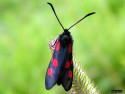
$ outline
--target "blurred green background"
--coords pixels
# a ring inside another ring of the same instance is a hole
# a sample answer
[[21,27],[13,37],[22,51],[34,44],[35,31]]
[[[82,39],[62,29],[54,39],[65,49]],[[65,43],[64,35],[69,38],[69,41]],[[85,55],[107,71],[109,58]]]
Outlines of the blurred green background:
[[69,27],[77,21],[88,13],[93,12],[97,13],[88,17],[74,27],[70,30],[73,37],[74,41],[73,49],[77,59],[81,61],[81,65],[85,68],[89,76],[98,88],[102,94],[110,94],[112,89],[122,89],[125,93],[125,0],[80,0],[35,0],[0,0],[0,94],[68,94],[64,90],[62,86],[55,86],[49,91],[45,89],[45,76],[46,72],[51,56],[47,40],[52,40],[51,36],[57,38],[58,34],[63,32],[62,28],[57,21],[51,8],[46,2],[51,2],[53,5],[60,20],[65,28]]

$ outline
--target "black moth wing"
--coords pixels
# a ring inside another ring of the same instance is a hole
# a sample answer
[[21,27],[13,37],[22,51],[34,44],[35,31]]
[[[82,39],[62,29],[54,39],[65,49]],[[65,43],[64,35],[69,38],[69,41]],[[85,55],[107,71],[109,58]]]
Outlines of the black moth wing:
[[[73,63],[72,63],[72,44],[69,44],[69,46],[68,46],[69,48],[68,48],[68,53],[67,53],[68,55],[67,55],[67,58],[64,59],[67,61],[64,64],[62,68],[62,77],[61,77],[62,85],[66,91],[69,91],[71,88],[72,87],[72,80],[73,80]],[[69,50],[70,49],[70,50]],[[70,51],[71,51],[71,52]],[[70,53],[69,53],[70,52]]]
[[60,43],[57,39],[55,46],[56,44],[55,49],[53,55],[51,59],[46,73],[45,84],[47,90],[51,89],[57,82],[57,81],[59,77],[61,66],[61,61],[59,60],[60,56],[60,53],[62,52],[58,51],[57,47],[58,48],[59,45],[60,47]]
[[47,70],[46,75],[45,81],[46,89],[50,89],[57,83],[59,86],[61,83],[66,91],[70,90],[71,86],[72,86],[73,74],[73,64],[71,64],[72,60],[72,38],[69,33],[67,36],[67,33],[66,35],[64,31],[63,34],[62,34],[59,36],[57,41],[56,44],[54,52],[49,65]]

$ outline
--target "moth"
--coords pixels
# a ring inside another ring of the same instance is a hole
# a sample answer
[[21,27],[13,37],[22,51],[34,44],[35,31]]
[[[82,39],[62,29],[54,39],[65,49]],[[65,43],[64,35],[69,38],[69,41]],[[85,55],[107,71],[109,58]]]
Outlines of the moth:
[[55,48],[51,59],[46,73],[45,82],[45,86],[47,90],[51,89],[55,84],[60,85],[62,84],[63,88],[64,86],[65,91],[69,91],[70,90],[72,86],[73,76],[73,67],[72,52],[73,40],[71,35],[69,31],[69,29],[70,29],[85,18],[90,15],[95,14],[95,12],[90,13],[85,16],[74,24],[69,28],[68,29],[64,29],[64,28],[57,16],[57,15],[52,4],[50,3],[48,3],[51,7],[59,23],[63,29],[64,30],[62,34],[59,35],[55,42],[53,46],[55,46]]

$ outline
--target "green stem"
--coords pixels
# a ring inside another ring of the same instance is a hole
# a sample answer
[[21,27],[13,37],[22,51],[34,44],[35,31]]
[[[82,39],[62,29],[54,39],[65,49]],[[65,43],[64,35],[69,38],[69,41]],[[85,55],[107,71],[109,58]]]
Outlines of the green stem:
[[85,70],[82,69],[79,61],[76,60],[76,56],[73,56],[73,82],[72,87],[68,93],[69,94],[100,94],[100,93],[97,89],[94,84],[95,83],[91,81],[88,76]]

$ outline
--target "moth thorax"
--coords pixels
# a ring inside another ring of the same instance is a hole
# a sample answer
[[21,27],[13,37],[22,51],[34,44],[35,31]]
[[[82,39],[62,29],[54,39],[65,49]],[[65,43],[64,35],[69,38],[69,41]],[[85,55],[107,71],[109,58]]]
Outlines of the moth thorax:
[[64,47],[68,44],[69,44],[69,36],[65,35],[63,35],[61,39],[61,42]]

